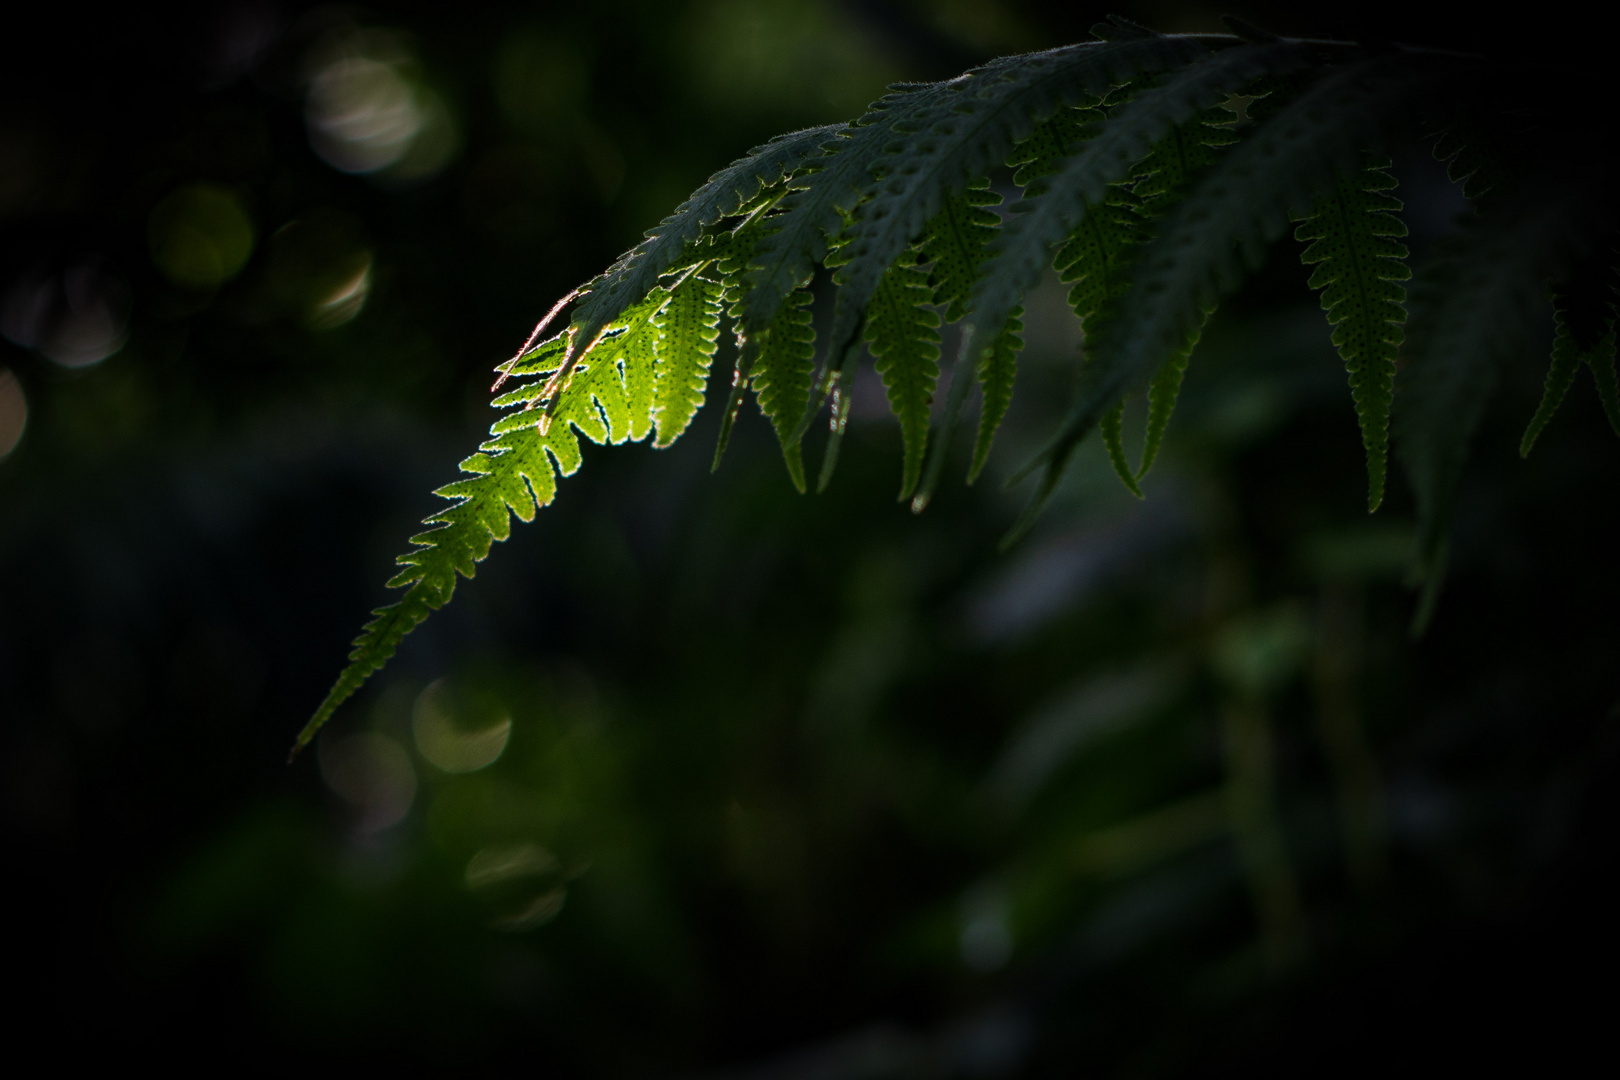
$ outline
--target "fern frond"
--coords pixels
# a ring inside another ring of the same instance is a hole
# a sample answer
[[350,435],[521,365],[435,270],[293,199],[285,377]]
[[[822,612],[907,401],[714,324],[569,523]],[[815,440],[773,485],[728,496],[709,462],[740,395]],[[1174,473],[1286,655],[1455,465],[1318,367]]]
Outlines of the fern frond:
[[685,431],[703,401],[710,366],[717,348],[722,285],[695,273],[676,288],[656,318],[661,333],[656,348],[656,378],[653,395],[652,420],[656,434],[654,445],[660,448],[669,446]]
[[[1227,125],[1231,116],[1222,108],[1205,110],[1172,131],[1132,172],[1137,178],[1131,189],[1141,223],[1137,230],[1138,236],[1148,234],[1185,194],[1191,184],[1217,162],[1219,151],[1238,139]],[[1147,390],[1148,411],[1141,463],[1127,487],[1141,498],[1137,483],[1153,466],[1172,416],[1190,358],[1203,332],[1202,320],[1189,329],[1186,336],[1153,377]],[[1121,283],[1098,296],[1090,314],[1103,304],[1122,296],[1128,245],[1116,260],[1119,268],[1114,275]]]
[[802,493],[806,490],[800,439],[793,434],[809,400],[814,364],[814,331],[811,315],[812,294],[807,289],[799,289],[789,296],[770,323],[751,369],[750,378],[760,410],[771,423],[781,445],[785,464],[795,488]]
[[987,208],[1001,204],[1001,194],[989,189],[987,180],[946,198],[919,247],[921,260],[929,264],[929,279],[934,289],[932,302],[945,308],[945,321],[954,322],[962,318],[967,300],[988,252],[987,247],[1000,225],[1000,218]]
[[1179,397],[1180,390],[1192,355],[1202,335],[1205,323],[1201,320],[1189,331],[1185,340],[1161,366],[1150,382],[1147,389],[1148,411],[1141,463],[1135,474],[1135,479],[1140,482],[1155,462]]
[[1126,180],[1135,166],[1176,127],[1266,72],[1310,64],[1309,54],[1297,44],[1273,43],[1233,47],[1179,70],[1161,85],[1142,93],[1121,107],[1056,173],[1027,191],[1006,226],[970,304],[969,321],[981,329],[998,327],[1049,265],[1051,247],[1073,235],[1091,209],[1105,202],[1112,186]]
[[832,342],[847,337],[889,266],[920,235],[948,197],[1009,158],[1015,144],[1031,135],[1037,122],[1051,117],[1059,107],[1094,103],[1112,87],[1142,74],[1177,68],[1207,54],[1206,48],[1191,39],[1165,37],[1141,29],[1099,28],[1115,38],[991,63],[947,84],[925,112],[913,113],[883,148],[884,156],[871,165],[877,176],[848,231],[847,262],[838,273]]
[[1398,378],[1393,425],[1398,453],[1416,497],[1419,519],[1418,572],[1427,578],[1427,588],[1414,622],[1414,632],[1421,632],[1431,615],[1437,595],[1446,534],[1469,443],[1481,419],[1501,366],[1524,348],[1545,296],[1545,283],[1563,252],[1575,246],[1573,197],[1557,197],[1531,202],[1521,197],[1495,214],[1467,222],[1463,230],[1448,241],[1414,282],[1407,327],[1406,362]]
[[1076,443],[1128,389],[1149,379],[1203,323],[1223,295],[1238,287],[1248,267],[1259,265],[1270,242],[1283,232],[1295,207],[1311,205],[1317,192],[1331,183],[1334,169],[1353,165],[1358,148],[1378,138],[1382,122],[1410,90],[1416,76],[1386,58],[1353,63],[1326,75],[1237,145],[1175,209],[1133,263],[1132,282],[1120,304],[1100,317],[1092,346],[1093,361],[1084,368],[1076,402],[1045,450],[1014,478],[1046,466],[1040,486],[1009,541],[1027,529],[1058,482]]
[[[578,434],[602,444],[644,437],[647,429],[634,421],[627,383],[642,383],[650,338],[657,336],[654,319],[670,297],[659,289],[626,312],[575,366],[551,417],[532,407],[509,413],[492,427],[493,436],[459,466],[468,476],[434,492],[454,503],[423,521],[434,528],[410,538],[415,548],[397,560],[403,568],[387,585],[408,590],[397,603],[378,609],[354,643],[348,664],[294,744],[293,755],[306,746],[334,712],[392,657],[403,638],[452,597],[458,576],[472,578],[494,542],[508,538],[511,514],[526,522],[555,497],[557,475],[571,476],[581,464]],[[563,366],[569,349],[569,335],[563,334],[541,343],[512,366],[512,375],[541,375],[541,380],[502,396],[496,403],[507,407],[533,403],[545,379]]]
[[[965,314],[967,302],[1001,220],[986,208],[1001,203],[1001,196],[981,182],[960,193],[948,196],[920,246],[921,258],[930,261],[930,280],[934,286],[934,303],[944,307],[946,321],[956,322]],[[1010,404],[1016,373],[1017,355],[1022,346],[1020,313],[1014,312],[976,367],[983,399],[969,482],[976,477],[983,465],[1000,422]],[[957,409],[948,408],[932,453],[937,458],[946,451],[968,383],[966,370],[957,372],[961,383],[952,383]],[[1066,145],[1064,131],[1078,131],[1062,113],[1078,114],[1082,110],[1066,109],[1042,126],[1048,138],[1048,151]],[[927,505],[939,472],[932,467],[913,504],[918,512]],[[1024,156],[1026,167],[1038,158]]]
[[1346,368],[1366,452],[1369,512],[1382,503],[1385,481],[1389,422],[1397,355],[1403,337],[1405,289],[1399,282],[1410,279],[1406,246],[1398,240],[1408,232],[1398,215],[1403,203],[1386,193],[1396,187],[1387,159],[1368,158],[1365,168],[1338,174],[1331,189],[1295,231],[1295,239],[1313,242],[1301,254],[1302,263],[1316,266],[1308,286],[1321,291],[1321,303],[1332,330],[1332,340]]
[[700,238],[705,228],[738,213],[766,188],[784,181],[805,162],[820,155],[824,144],[839,134],[847,125],[836,123],[780,136],[755,149],[715,174],[667,218],[647,234],[647,238],[619,258],[605,273],[589,284],[587,294],[573,315],[573,343],[565,368],[628,308],[642,300],[661,277],[670,271],[689,246]]
[[921,476],[934,391],[938,376],[939,316],[928,306],[934,294],[928,285],[928,273],[917,265],[915,252],[906,254],[890,267],[873,295],[865,323],[865,337],[887,392],[889,404],[900,424],[903,442],[903,470],[899,500],[909,499]]

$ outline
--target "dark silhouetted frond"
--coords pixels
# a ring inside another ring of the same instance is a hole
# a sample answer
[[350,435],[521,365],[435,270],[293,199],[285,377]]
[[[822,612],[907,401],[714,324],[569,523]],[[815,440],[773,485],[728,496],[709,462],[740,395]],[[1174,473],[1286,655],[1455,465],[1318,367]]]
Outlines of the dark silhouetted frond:
[[[1348,375],[1367,456],[1370,507],[1381,501],[1390,426],[1421,514],[1420,561],[1432,583],[1418,621],[1431,610],[1450,506],[1470,438],[1500,367],[1524,350],[1550,280],[1558,284],[1557,335],[1546,393],[1522,444],[1527,453],[1584,361],[1618,432],[1610,195],[1572,186],[1590,161],[1605,160],[1609,137],[1594,128],[1573,139],[1536,130],[1537,95],[1480,59],[1393,46],[1282,39],[1232,20],[1236,35],[1165,35],[1114,17],[1086,43],[992,61],[947,82],[895,85],[856,121],[783,135],[720,171],[608,270],[560,302],[533,335],[575,300],[570,328],[499,366],[495,404],[504,411],[407,554],[390,585],[407,591],[365,627],[340,678],[297,741],[302,746],[509,532],[511,514],[528,521],[581,462],[580,441],[673,443],[703,404],[724,318],[738,345],[715,454],[717,465],[749,389],[777,435],[791,482],[806,489],[800,442],[830,398],[829,435],[816,489],[831,479],[850,414],[857,365],[868,346],[903,434],[901,498],[923,510],[941,477],[952,433],[974,385],[983,397],[967,480],[978,477],[1015,393],[1024,296],[1050,268],[1061,278],[1083,334],[1074,401],[1044,449],[1022,472],[1044,470],[1017,537],[1051,494],[1078,442],[1095,426],[1120,477],[1134,493],[1160,450],[1189,360],[1214,306],[1239,286],[1293,219]],[[1402,375],[1391,384],[1402,336],[1404,234],[1381,146],[1388,124],[1440,134],[1435,149],[1477,210],[1414,286]],[[1126,393],[1145,390],[1149,404],[1141,465],[1131,469],[1122,428]],[[942,415],[932,431],[943,317],[962,331]],[[817,268],[833,292],[828,325],[816,326]],[[1020,192],[1005,219],[999,210],[1008,167]]]
[[1042,481],[1012,537],[1027,529],[1056,486],[1076,444],[1128,390],[1149,380],[1198,329],[1221,298],[1239,285],[1248,269],[1260,265],[1269,243],[1282,233],[1296,208],[1307,208],[1331,181],[1336,168],[1354,168],[1358,149],[1379,137],[1383,123],[1414,79],[1390,59],[1374,58],[1329,72],[1230,150],[1213,170],[1169,213],[1155,236],[1132,262],[1132,280],[1119,305],[1099,314],[1075,403],[1046,449],[1023,472],[1045,465]]

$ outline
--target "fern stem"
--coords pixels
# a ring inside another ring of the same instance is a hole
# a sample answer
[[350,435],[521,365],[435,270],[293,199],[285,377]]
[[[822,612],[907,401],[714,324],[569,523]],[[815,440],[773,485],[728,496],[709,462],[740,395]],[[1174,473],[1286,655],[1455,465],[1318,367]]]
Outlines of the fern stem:
[[824,452],[823,461],[817,483],[817,494],[824,493],[830,483],[836,467],[850,412],[852,399],[853,378],[840,371],[832,393],[832,405],[829,423],[829,436]]
[[497,392],[508,378],[512,369],[529,351],[535,342],[558,314],[573,300],[581,294],[583,288],[576,288],[557,301],[544,317],[540,320],[523,345],[513,356],[495,369],[500,375],[490,389],[491,394]]

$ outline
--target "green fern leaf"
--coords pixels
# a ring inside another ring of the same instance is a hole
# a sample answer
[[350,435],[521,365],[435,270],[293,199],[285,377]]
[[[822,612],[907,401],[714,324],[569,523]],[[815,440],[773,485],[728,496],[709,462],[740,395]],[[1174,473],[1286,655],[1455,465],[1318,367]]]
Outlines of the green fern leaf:
[[1438,135],[1433,151],[1436,160],[1446,163],[1448,180],[1462,184],[1464,197],[1476,203],[1490,192],[1502,190],[1506,185],[1507,171],[1490,138],[1475,124],[1465,119],[1454,123]]
[[[1550,365],[1541,401],[1521,441],[1520,454],[1525,458],[1563,400],[1583,364],[1591,368],[1606,415],[1616,432],[1620,434],[1620,403],[1617,402],[1615,370],[1616,334],[1614,314],[1602,297],[1572,295],[1577,290],[1555,289],[1552,295],[1554,312],[1555,332]],[[1599,278],[1599,290],[1582,290],[1587,292],[1608,291]],[[1593,311],[1578,311],[1581,300]]]
[[1031,135],[1036,123],[1052,116],[1061,105],[1091,104],[1112,86],[1142,74],[1179,67],[1207,54],[1203,46],[1189,39],[1132,31],[1123,37],[995,62],[947,84],[926,113],[913,115],[884,147],[885,158],[872,163],[877,175],[848,230],[846,263],[834,278],[838,285],[831,341],[846,340],[888,268],[913,241],[919,238],[947,198],[1007,159],[1017,142]]
[[[1138,178],[1130,191],[1136,202],[1136,211],[1146,223],[1140,232],[1150,232],[1156,220],[1163,217],[1186,192],[1190,184],[1215,164],[1220,150],[1238,140],[1229,126],[1231,114],[1222,108],[1208,109],[1173,130],[1132,172]],[[1146,475],[1155,462],[1178,398],[1186,369],[1204,328],[1201,320],[1190,328],[1184,341],[1174,351],[1150,382],[1147,395],[1149,408],[1141,463],[1135,474],[1137,480]],[[1097,297],[1098,306],[1123,294],[1118,287]],[[1122,268],[1125,259],[1117,259]]]
[[865,324],[865,338],[886,388],[889,404],[901,426],[903,445],[903,470],[899,500],[909,499],[921,476],[934,391],[938,376],[939,316],[929,307],[934,291],[928,287],[928,272],[917,265],[915,252],[906,254],[891,266],[872,297]]
[[1106,202],[1114,185],[1127,181],[1134,167],[1177,127],[1266,72],[1310,64],[1310,55],[1297,44],[1272,43],[1232,47],[1174,73],[1165,83],[1139,94],[1110,116],[1098,134],[1072,155],[1058,172],[1028,189],[1005,227],[971,301],[969,321],[981,328],[999,327],[1049,265],[1051,247],[1072,237],[1092,208]]
[[1045,473],[1029,508],[1008,541],[1027,530],[1054,489],[1077,442],[1130,387],[1148,379],[1187,342],[1225,293],[1239,286],[1248,267],[1259,265],[1270,242],[1283,232],[1295,205],[1312,205],[1318,192],[1331,183],[1334,169],[1353,164],[1358,147],[1378,137],[1381,122],[1413,88],[1414,75],[1382,57],[1346,66],[1324,77],[1230,151],[1217,166],[1173,211],[1133,263],[1132,285],[1117,307],[1098,320],[1091,362],[1083,370],[1077,400],[1050,443],[1015,479],[1045,465]]
[[1369,157],[1366,167],[1336,176],[1333,189],[1317,203],[1312,214],[1295,231],[1296,240],[1313,241],[1301,254],[1302,263],[1316,266],[1308,285],[1321,291],[1321,303],[1332,330],[1332,340],[1346,367],[1366,453],[1369,511],[1377,510],[1384,496],[1389,422],[1397,355],[1403,337],[1405,288],[1398,283],[1411,277],[1405,261],[1408,248],[1398,239],[1408,233],[1398,216],[1402,202],[1386,193],[1396,186],[1388,161]]
[[1229,125],[1233,115],[1222,107],[1201,110],[1187,121],[1172,128],[1132,170],[1134,181],[1131,188],[1138,213],[1147,218],[1161,217],[1184,193],[1189,184],[1215,164],[1219,156],[1217,151],[1239,140]]
[[1145,476],[1155,462],[1167,431],[1192,354],[1202,335],[1204,324],[1201,320],[1189,332],[1185,341],[1164,363],[1150,381],[1147,391],[1148,411],[1141,463],[1135,475],[1138,481]]
[[802,493],[806,490],[800,439],[793,434],[809,400],[814,366],[814,331],[811,315],[812,293],[805,288],[791,294],[770,323],[751,370],[751,381],[761,411],[771,423],[780,442],[786,466],[795,488]]
[[1011,403],[1016,373],[1017,355],[1022,346],[1021,308],[1015,308],[1002,327],[991,347],[981,355],[977,372],[982,394],[980,418],[973,456],[967,480],[970,485],[978,476],[986,463],[996,432]]
[[893,127],[923,108],[941,91],[933,85],[891,93],[880,99],[859,121],[836,132],[825,144],[825,153],[788,182],[789,193],[773,217],[771,230],[755,247],[745,279],[744,300],[739,314],[743,333],[750,336],[767,326],[786,297],[811,279],[816,265],[825,261],[870,180],[870,167],[893,134]]
[[[1428,110],[1413,92],[1449,76],[1451,60],[1282,39],[1238,25],[1238,38],[1166,37],[1119,18],[1095,29],[1096,42],[994,61],[944,83],[894,86],[857,121],[782,136],[722,170],[615,264],[552,310],[579,298],[570,328],[496,369],[519,382],[495,400],[506,411],[456,481],[438,492],[452,503],[428,519],[390,584],[406,592],[367,624],[344,672],[298,741],[302,745],[511,529],[511,514],[528,521],[581,462],[580,441],[671,443],[687,429],[704,399],[723,312],[731,316],[739,345],[715,463],[749,387],[775,431],[794,486],[805,489],[801,437],[830,395],[831,428],[817,488],[826,487],[838,458],[862,343],[870,347],[904,440],[900,497],[921,510],[934,490],[958,414],[975,381],[984,397],[968,480],[978,477],[1012,397],[1022,330],[1020,300],[1051,262],[1066,285],[1087,342],[1075,401],[1049,445],[1020,475],[1044,466],[1039,489],[1009,542],[1031,524],[1082,437],[1095,425],[1113,466],[1132,493],[1154,462],[1203,323],[1288,224],[1308,213],[1298,231],[1351,384],[1368,456],[1369,506],[1383,497],[1395,352],[1400,347],[1405,248],[1387,171],[1358,163],[1394,112]],[[1415,294],[1396,439],[1420,506],[1422,562],[1431,580],[1419,621],[1432,609],[1447,519],[1466,447],[1500,362],[1523,341],[1542,286],[1589,237],[1575,237],[1574,222],[1592,220],[1590,192],[1530,193],[1527,165],[1510,186],[1473,128],[1471,99],[1453,94],[1463,105],[1435,149],[1489,216],[1466,227]],[[1560,305],[1551,374],[1522,446],[1528,453],[1584,360],[1592,369],[1608,417],[1620,432],[1613,311],[1594,331],[1588,311]],[[929,433],[941,341],[938,309],[963,329],[940,430]],[[1142,464],[1132,471],[1123,448],[1124,394],[1145,386],[1149,405]],[[818,262],[834,272],[832,326],[818,372],[810,286]],[[986,177],[1007,163],[1024,194],[1003,226]],[[1215,108],[1235,92],[1253,106],[1241,128]],[[1516,166],[1547,159],[1538,149],[1514,158]]]
[[827,363],[841,371],[852,361],[858,325],[883,274],[937,214],[946,196],[962,190],[1005,159],[1015,142],[1063,104],[1092,99],[1140,72],[1163,70],[1185,64],[1208,51],[1191,39],[1103,27],[1104,40],[994,61],[955,79],[885,96],[868,114],[827,146],[828,155],[790,183],[795,190],[783,203],[775,232],[757,248],[743,318],[745,333],[766,325],[787,293],[804,280],[839,236],[846,242]]
[[[627,312],[579,362],[559,394],[557,407],[551,416],[530,407],[506,415],[491,428],[493,436],[459,466],[469,476],[434,492],[455,502],[423,522],[434,527],[411,538],[414,549],[397,560],[403,568],[387,585],[408,590],[398,602],[377,610],[353,645],[349,663],[295,742],[293,754],[305,747],[342,704],[391,658],[406,635],[452,597],[458,576],[471,578],[494,543],[510,536],[510,514],[526,522],[555,497],[557,474],[572,475],[581,463],[578,433],[602,444],[638,438],[631,411],[627,383],[642,377],[631,373],[645,353],[656,315],[669,298],[659,289]],[[499,406],[527,405],[535,401],[546,378],[562,368],[569,349],[569,335],[563,334],[540,344],[511,366],[513,375],[541,375],[540,380],[496,399]]]
[[[920,246],[922,258],[931,262],[930,279],[934,285],[934,303],[945,307],[947,321],[955,322],[965,314],[967,301],[1000,223],[998,217],[986,208],[999,204],[1002,198],[983,182],[947,198]],[[983,400],[969,483],[982,468],[1000,422],[1010,404],[1018,353],[1022,345],[1020,313],[1015,311],[976,367]],[[955,410],[948,396],[946,418],[934,447],[934,458],[942,460],[969,382],[963,372],[958,383],[953,383]],[[928,502],[940,472],[931,465],[913,505],[919,512]],[[1041,126],[1049,132],[1067,121],[1059,116]],[[1025,157],[1026,164],[1037,159]]]
[[1071,286],[1068,296],[1069,304],[1083,324],[1110,299],[1119,296],[1127,284],[1126,267],[1130,251],[1147,236],[1134,195],[1126,188],[1112,185],[1101,203],[1091,209],[1056,253],[1053,263],[1061,281]]
[[668,447],[685,431],[703,401],[710,366],[717,348],[721,293],[721,285],[695,273],[676,289],[656,318],[661,333],[656,348],[656,375],[652,413],[656,448]]
[[[743,333],[739,317],[744,288],[743,282],[753,250],[772,227],[768,217],[755,216],[714,242],[718,251],[723,246],[723,253],[716,258],[715,265],[722,288],[722,305],[731,318],[736,335],[737,353],[730,392],[721,420],[711,471],[717,470],[727,448],[734,423],[740,410],[762,339],[768,336],[769,327],[763,332],[750,335]],[[790,462],[790,476],[795,475]]]

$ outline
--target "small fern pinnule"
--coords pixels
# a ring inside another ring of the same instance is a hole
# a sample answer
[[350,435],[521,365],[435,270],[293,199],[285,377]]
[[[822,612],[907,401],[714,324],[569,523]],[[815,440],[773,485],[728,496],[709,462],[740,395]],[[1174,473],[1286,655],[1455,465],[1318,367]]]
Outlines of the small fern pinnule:
[[1389,421],[1397,359],[1405,321],[1405,288],[1399,283],[1410,278],[1406,245],[1399,240],[1408,232],[1398,215],[1403,203],[1387,193],[1397,186],[1387,159],[1369,157],[1364,168],[1337,174],[1332,188],[1294,232],[1296,240],[1312,242],[1301,254],[1302,263],[1316,266],[1308,285],[1321,292],[1321,303],[1332,330],[1332,341],[1345,365],[1366,451],[1369,512],[1377,510],[1384,496]]
[[722,285],[695,273],[675,289],[656,319],[661,332],[655,352],[657,362],[652,411],[656,447],[668,447],[683,433],[703,403],[710,365],[717,349]]

